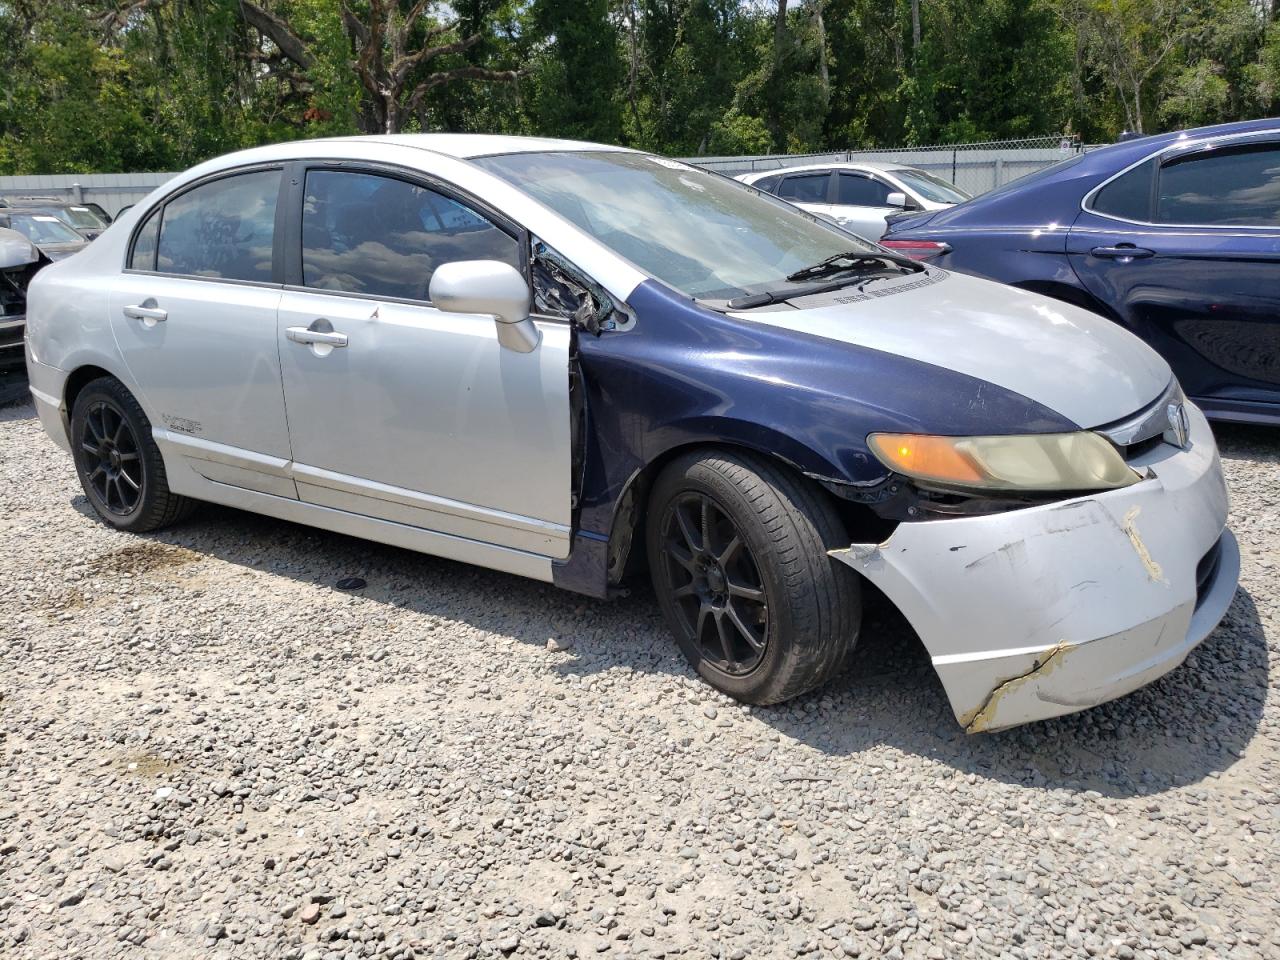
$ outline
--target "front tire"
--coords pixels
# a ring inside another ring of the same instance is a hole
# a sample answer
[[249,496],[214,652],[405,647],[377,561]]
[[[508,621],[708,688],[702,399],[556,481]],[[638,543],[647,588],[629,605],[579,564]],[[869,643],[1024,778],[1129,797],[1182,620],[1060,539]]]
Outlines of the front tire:
[[101,519],[113,527],[130,532],[145,532],[169,525],[191,511],[192,502],[170,491],[162,456],[152,436],[151,424],[135,398],[117,379],[103,377],[90,382],[77,395],[70,418],[72,449],[78,476],[87,498]]
[[838,672],[856,641],[861,618],[860,588],[855,574],[828,555],[827,550],[847,546],[847,537],[833,507],[815,490],[781,466],[747,453],[707,451],[688,454],[671,463],[657,479],[650,499],[646,535],[651,576],[664,614],[683,652],[700,675],[713,686],[736,699],[753,704],[770,704],[787,700],[823,684]]

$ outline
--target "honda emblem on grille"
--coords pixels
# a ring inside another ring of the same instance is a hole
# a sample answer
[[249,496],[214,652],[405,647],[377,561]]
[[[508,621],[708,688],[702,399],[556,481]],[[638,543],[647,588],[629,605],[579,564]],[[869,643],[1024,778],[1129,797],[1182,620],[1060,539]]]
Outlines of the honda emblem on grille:
[[1182,448],[1186,448],[1188,444],[1190,431],[1190,425],[1185,406],[1182,402],[1170,403],[1166,411],[1170,430],[1165,436]]

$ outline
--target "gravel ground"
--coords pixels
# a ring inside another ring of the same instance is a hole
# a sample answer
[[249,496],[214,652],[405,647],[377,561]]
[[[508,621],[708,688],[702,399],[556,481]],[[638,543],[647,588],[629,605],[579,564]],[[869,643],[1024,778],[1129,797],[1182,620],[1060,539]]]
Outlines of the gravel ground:
[[[1224,624],[1181,668],[1143,692],[1072,717],[978,738],[962,734],[917,643],[893,612],[875,604],[851,673],[828,689],[774,709],[742,708],[696,680],[676,653],[647,590],[604,604],[531,582],[211,506],[182,526],[147,538],[118,534],[93,521],[67,458],[43,436],[27,404],[0,411],[0,956],[16,959],[126,956],[299,958],[531,956],[854,957],[1280,957],[1280,700],[1271,681],[1280,669],[1275,567],[1280,553],[1280,433],[1230,428],[1220,433],[1244,558],[1243,585]],[[363,576],[367,588],[343,593],[336,580]]]

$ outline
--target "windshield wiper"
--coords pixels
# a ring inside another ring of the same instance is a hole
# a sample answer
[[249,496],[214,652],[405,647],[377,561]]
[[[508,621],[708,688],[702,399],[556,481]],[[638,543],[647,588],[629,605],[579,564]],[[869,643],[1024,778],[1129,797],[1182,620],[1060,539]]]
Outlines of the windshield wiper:
[[800,269],[787,276],[787,280],[793,282],[825,276],[857,269],[866,265],[908,268],[913,271],[921,269],[919,262],[904,258],[900,259],[890,254],[859,251],[849,251],[835,254],[815,264]]
[[831,291],[850,286],[861,292],[864,287],[874,281],[890,278],[896,274],[880,272],[868,277],[856,278],[847,277],[843,279],[800,287],[773,289],[732,299],[726,303],[726,308],[734,310],[755,308]]

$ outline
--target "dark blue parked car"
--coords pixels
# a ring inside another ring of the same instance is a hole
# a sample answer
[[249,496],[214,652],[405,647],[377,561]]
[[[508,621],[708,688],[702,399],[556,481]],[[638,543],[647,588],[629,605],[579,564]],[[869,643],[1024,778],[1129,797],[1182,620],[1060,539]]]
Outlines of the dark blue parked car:
[[947,267],[1044,293],[1103,314],[1138,334],[1166,357],[1187,393],[1213,419],[1280,424],[1280,119],[1222,125],[1132,140],[1073,157],[962,205],[894,223],[885,236],[885,245]]

